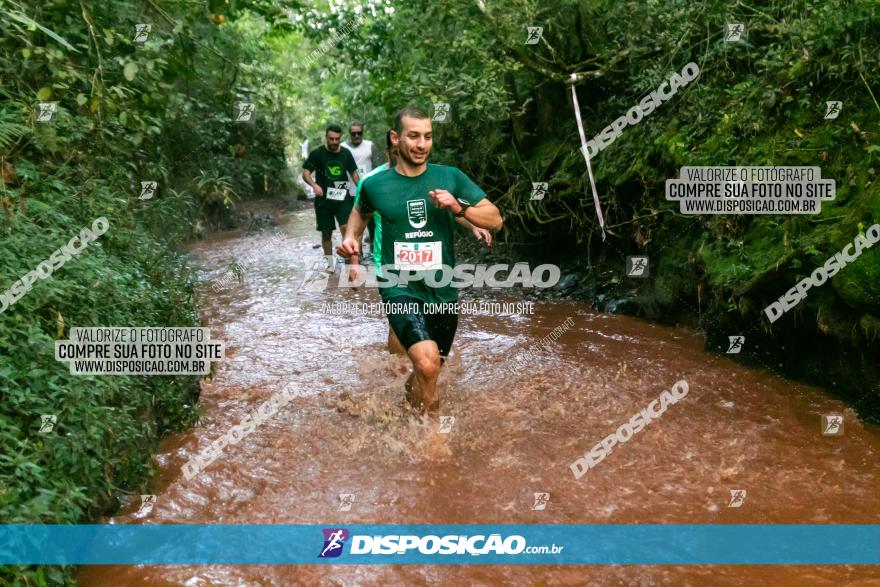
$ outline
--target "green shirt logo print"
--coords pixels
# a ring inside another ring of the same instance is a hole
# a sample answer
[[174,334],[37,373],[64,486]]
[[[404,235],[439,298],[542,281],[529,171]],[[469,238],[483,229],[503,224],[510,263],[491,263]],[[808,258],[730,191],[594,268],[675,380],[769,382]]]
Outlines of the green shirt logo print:
[[409,222],[413,228],[421,228],[427,224],[427,217],[426,202],[423,198],[419,200],[412,200],[407,202],[407,209]]

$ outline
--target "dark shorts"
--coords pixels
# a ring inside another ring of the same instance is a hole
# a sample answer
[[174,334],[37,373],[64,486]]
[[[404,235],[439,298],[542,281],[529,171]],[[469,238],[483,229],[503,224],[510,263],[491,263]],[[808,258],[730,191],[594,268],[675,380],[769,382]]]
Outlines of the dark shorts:
[[446,357],[450,350],[457,329],[458,315],[450,311],[443,313],[427,313],[424,302],[414,297],[406,296],[397,296],[387,301],[387,315],[390,326],[406,351],[413,345],[424,340],[433,340],[437,344],[441,356]]
[[327,200],[326,197],[316,198],[314,203],[316,219],[316,230],[323,232],[332,232],[336,227],[336,222],[341,226],[347,224],[348,218],[353,208],[354,198],[347,196],[345,200],[339,201],[331,200]]

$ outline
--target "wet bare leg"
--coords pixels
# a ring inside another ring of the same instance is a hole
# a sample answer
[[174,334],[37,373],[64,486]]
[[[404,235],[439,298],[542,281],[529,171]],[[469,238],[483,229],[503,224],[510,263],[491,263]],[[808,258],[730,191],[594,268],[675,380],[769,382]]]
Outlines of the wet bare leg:
[[321,244],[325,257],[331,257],[332,253],[332,231],[322,231],[322,240]]
[[423,413],[435,414],[439,409],[439,396],[437,385],[441,364],[441,359],[437,345],[433,340],[424,340],[413,345],[406,351],[413,363],[414,370],[407,381],[407,401],[417,410]]
[[389,331],[387,347],[389,353],[393,354],[402,355],[407,355],[406,351],[403,347],[393,330],[394,329],[389,328]]

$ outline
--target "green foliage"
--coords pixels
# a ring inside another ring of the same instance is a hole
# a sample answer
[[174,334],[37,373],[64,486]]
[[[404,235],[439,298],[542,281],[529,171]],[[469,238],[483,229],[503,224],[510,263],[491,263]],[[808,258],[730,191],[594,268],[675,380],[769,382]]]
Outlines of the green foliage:
[[[110,229],[0,315],[0,523],[84,523],[115,510],[123,493],[142,493],[150,472],[150,455],[161,435],[193,425],[197,418],[198,381],[195,377],[73,376],[54,357],[54,341],[67,338],[72,326],[198,326],[194,276],[175,247],[201,232],[205,224],[224,224],[239,199],[286,194],[291,184],[284,153],[288,117],[281,98],[287,74],[272,65],[274,57],[266,40],[278,32],[273,19],[283,19],[284,6],[273,2],[222,2],[213,14],[225,17],[220,25],[201,4],[168,2],[94,3],[54,0],[30,4],[13,0],[0,0],[0,66],[3,72],[0,105],[0,290],[4,291],[100,216],[108,218]],[[70,581],[68,568],[6,568],[0,571],[0,583],[44,584]],[[255,102],[255,120],[245,124],[232,121],[235,102]],[[57,102],[57,111],[49,124],[35,120],[37,103]],[[151,23],[152,29],[145,44],[132,42],[136,23]],[[42,414],[58,417],[52,433],[38,434]],[[140,199],[141,181],[159,182],[153,198]]]
[[[880,189],[876,180],[878,152],[880,41],[878,4],[869,0],[781,0],[734,6],[726,2],[561,0],[542,2],[527,0],[457,0],[441,3],[419,0],[412,2],[366,3],[325,14],[317,10],[310,20],[315,39],[363,9],[370,15],[349,40],[317,65],[323,89],[344,104],[366,99],[385,129],[394,111],[406,103],[450,102],[454,122],[435,126],[435,161],[455,163],[477,177],[503,211],[507,225],[540,239],[563,232],[575,243],[589,241],[596,232],[596,222],[572,110],[568,78],[573,71],[585,74],[577,87],[588,138],[594,136],[690,61],[699,63],[701,76],[624,133],[594,159],[594,168],[614,251],[640,249],[689,275],[692,262],[723,308],[751,308],[750,320],[758,320],[757,303],[741,304],[741,296],[760,302],[781,294],[805,272],[852,240],[856,224],[880,222]],[[825,203],[820,217],[751,216],[682,217],[663,197],[665,179],[675,177],[682,165],[820,165],[823,177],[837,180],[837,200]],[[880,253],[873,251],[860,258],[859,269],[834,281],[835,294],[806,304],[837,304],[851,326],[875,299]],[[679,279],[657,287],[656,296],[669,303],[693,297],[693,279]],[[744,22],[748,34],[742,43],[726,43],[723,38],[727,22]],[[531,181],[550,181],[550,196],[539,203],[528,200]],[[823,120],[826,99],[844,101],[843,113],[834,121]],[[528,26],[543,26],[542,42],[525,45]],[[678,235],[686,233],[702,235],[690,249]]]

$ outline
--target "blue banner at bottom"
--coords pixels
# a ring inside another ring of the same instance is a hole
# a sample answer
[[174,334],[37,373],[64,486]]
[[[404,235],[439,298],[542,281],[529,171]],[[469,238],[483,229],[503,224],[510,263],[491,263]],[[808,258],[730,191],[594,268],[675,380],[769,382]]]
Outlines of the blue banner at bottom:
[[660,564],[664,565],[723,564],[749,564],[880,565],[880,525],[684,525],[668,524],[634,525],[215,525],[161,524],[157,525],[0,525],[0,564],[357,564],[504,564],[555,565]]

